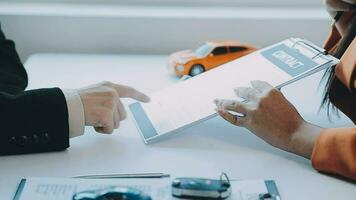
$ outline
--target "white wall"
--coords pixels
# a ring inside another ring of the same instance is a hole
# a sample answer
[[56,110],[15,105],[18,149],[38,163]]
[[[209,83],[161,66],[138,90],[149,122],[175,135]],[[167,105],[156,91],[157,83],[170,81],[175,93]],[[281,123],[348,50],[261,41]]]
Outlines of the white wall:
[[285,7],[281,8],[273,7],[230,7],[162,6],[112,5],[53,3],[0,2],[0,20],[2,24],[2,28],[8,37],[16,41],[17,48],[23,60],[33,53],[46,52],[114,53],[137,54],[164,54],[186,48],[194,48],[204,41],[214,39],[234,39],[244,41],[261,47],[291,36],[302,37],[321,45],[326,36],[331,23],[325,11],[320,6],[300,7]]

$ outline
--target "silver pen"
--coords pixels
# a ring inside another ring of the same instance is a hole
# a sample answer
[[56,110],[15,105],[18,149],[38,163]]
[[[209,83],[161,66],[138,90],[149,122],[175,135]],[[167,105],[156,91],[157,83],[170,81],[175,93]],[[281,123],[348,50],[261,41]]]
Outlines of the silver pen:
[[113,174],[95,175],[84,175],[72,177],[73,178],[90,179],[107,179],[124,178],[163,178],[170,177],[170,174],[160,173],[135,173],[133,174]]

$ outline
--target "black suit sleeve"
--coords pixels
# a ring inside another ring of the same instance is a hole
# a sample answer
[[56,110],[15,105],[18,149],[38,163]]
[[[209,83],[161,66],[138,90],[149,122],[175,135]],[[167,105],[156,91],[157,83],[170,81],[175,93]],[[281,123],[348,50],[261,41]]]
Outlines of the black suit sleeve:
[[27,74],[23,66],[15,49],[14,42],[6,39],[0,27],[0,91],[6,92],[10,94],[14,94],[18,93],[22,91],[26,88],[28,81]]
[[29,153],[63,150],[69,147],[69,137],[68,114],[66,101],[63,92],[58,88],[53,88],[24,91],[27,85],[27,75],[15,49],[15,44],[11,41],[6,39],[0,28],[0,127],[0,155],[20,154]]

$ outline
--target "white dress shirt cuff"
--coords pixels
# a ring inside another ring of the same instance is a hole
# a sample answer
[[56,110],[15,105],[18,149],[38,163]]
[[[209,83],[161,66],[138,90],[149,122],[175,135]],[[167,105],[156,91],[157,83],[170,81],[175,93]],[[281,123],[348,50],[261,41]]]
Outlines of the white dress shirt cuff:
[[72,89],[64,89],[62,90],[66,99],[68,111],[68,112],[69,134],[70,138],[80,136],[84,134],[85,126],[85,121],[84,110],[82,102],[80,96],[76,90]]

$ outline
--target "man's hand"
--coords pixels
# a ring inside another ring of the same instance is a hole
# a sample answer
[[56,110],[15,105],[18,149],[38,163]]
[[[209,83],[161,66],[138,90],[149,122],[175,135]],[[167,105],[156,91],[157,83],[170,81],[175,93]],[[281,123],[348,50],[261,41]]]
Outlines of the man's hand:
[[109,82],[104,82],[84,88],[79,89],[78,92],[81,98],[83,105],[84,109],[85,121],[85,125],[89,126],[93,126],[97,132],[104,133],[112,133],[114,129],[118,129],[120,122],[126,118],[126,112],[120,98],[132,98],[142,102],[149,102],[149,97],[142,93],[128,86],[123,85],[119,85]]
[[218,114],[226,120],[235,125],[244,127],[248,129],[256,135],[264,140],[268,143],[276,147],[310,158],[315,140],[318,134],[321,130],[320,128],[307,123],[303,119],[292,104],[286,99],[280,91],[274,88],[268,83],[260,81],[251,81],[252,87],[240,87],[235,89],[236,95],[246,100],[243,102],[232,100],[215,100],[217,107]]

